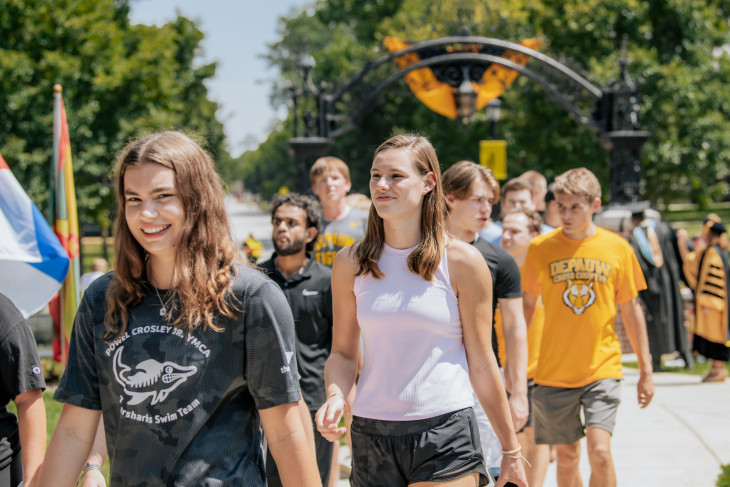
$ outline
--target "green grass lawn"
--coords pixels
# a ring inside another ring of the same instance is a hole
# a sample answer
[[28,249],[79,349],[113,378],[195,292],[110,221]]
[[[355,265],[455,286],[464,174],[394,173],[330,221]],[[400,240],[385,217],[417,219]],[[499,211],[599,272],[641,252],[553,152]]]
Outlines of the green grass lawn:
[[[688,369],[682,366],[670,366],[662,365],[662,372],[667,372],[680,373],[689,375],[704,376],[709,372],[710,366],[710,362],[708,361],[700,362],[695,360],[693,367]],[[623,362],[623,366],[631,368],[638,369],[638,362],[632,361],[627,362]],[[730,363],[726,363],[726,367],[730,373]]]
[[670,205],[665,209],[661,211],[662,217],[671,223],[674,228],[685,228],[690,237],[700,232],[702,227],[702,220],[708,213],[715,213],[721,218],[723,222],[730,222],[730,203],[725,202],[723,203],[716,203],[709,206],[707,208],[701,209],[693,205],[680,204]]
[[721,473],[717,480],[716,487],[730,487],[730,465],[724,465]]

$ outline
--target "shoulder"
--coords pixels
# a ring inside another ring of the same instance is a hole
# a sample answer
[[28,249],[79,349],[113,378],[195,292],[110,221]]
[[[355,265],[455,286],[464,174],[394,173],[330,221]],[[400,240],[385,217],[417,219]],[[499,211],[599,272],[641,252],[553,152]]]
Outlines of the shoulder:
[[609,230],[597,226],[597,239],[603,244],[609,244],[628,253],[635,254],[628,240],[625,238]]
[[308,270],[310,274],[314,277],[325,277],[329,278],[332,272],[331,268],[322,264],[318,262],[314,259],[310,258],[310,261]]
[[332,272],[331,268],[316,261],[316,259],[310,257],[310,259],[306,266],[304,271],[312,282],[317,282],[322,287],[329,287],[330,285]]
[[360,245],[361,241],[347,246],[338,251],[335,257],[332,268],[332,275],[340,275],[344,272],[348,274],[352,274],[353,279],[358,266],[358,262],[355,254],[359,245]]
[[0,343],[2,343],[11,332],[20,324],[26,322],[25,318],[10,299],[4,295],[0,293]]
[[369,211],[364,209],[359,208],[355,208],[353,207],[350,213],[351,218],[354,220],[367,220],[369,216]]
[[275,273],[276,267],[275,269],[274,259],[272,258],[260,264],[257,264],[258,267],[254,269],[256,269],[268,276],[270,276]]
[[113,271],[111,271],[94,280],[83,293],[82,299],[86,301],[93,310],[105,309],[106,303],[107,291],[115,275]]
[[237,296],[250,295],[255,293],[272,289],[280,290],[277,284],[258,268],[251,267],[241,263],[234,264],[235,276],[231,284],[231,290]]
[[447,241],[446,248],[447,259],[450,267],[453,265],[461,266],[463,265],[470,266],[481,263],[484,263],[485,258],[477,247],[473,245],[460,240],[451,238]]
[[488,242],[480,238],[474,245],[480,252],[489,265],[495,272],[502,271],[506,269],[513,270],[511,268],[518,269],[516,264],[513,258],[506,250],[499,246],[490,242]]
[[539,235],[533,238],[530,242],[528,249],[533,251],[533,252],[550,245],[551,244],[559,243],[562,239],[561,240],[562,230],[558,228],[548,233]]
[[721,268],[723,267],[722,258],[716,246],[709,246],[706,251],[706,256],[704,260],[709,264]]

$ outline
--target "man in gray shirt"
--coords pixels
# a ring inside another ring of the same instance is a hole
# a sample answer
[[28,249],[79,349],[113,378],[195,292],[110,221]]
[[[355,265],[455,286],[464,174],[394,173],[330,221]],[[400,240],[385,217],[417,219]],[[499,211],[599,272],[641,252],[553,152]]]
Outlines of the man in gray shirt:
[[314,245],[313,255],[318,262],[331,268],[336,254],[341,249],[363,238],[368,220],[368,211],[348,206],[346,197],[351,188],[351,183],[349,169],[343,161],[335,157],[328,156],[317,159],[310,170],[310,180],[313,192],[319,199],[323,212],[323,230],[319,235]]

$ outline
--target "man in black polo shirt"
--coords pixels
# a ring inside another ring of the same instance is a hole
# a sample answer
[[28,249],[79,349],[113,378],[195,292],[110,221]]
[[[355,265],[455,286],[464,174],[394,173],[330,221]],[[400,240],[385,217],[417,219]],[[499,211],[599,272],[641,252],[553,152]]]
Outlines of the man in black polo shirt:
[[[313,418],[317,410],[325,401],[324,367],[332,346],[332,313],[331,270],[311,257],[311,252],[321,227],[321,216],[315,202],[307,196],[291,193],[276,196],[271,204],[272,223],[273,227],[272,238],[275,251],[271,259],[261,264],[264,272],[278,284],[283,291],[290,306],[294,317],[297,343],[297,358],[302,396]],[[322,437],[314,426],[314,432],[317,461],[323,485],[327,485],[331,465],[333,444]],[[268,487],[280,486],[281,482],[273,458],[268,454],[266,468]]]

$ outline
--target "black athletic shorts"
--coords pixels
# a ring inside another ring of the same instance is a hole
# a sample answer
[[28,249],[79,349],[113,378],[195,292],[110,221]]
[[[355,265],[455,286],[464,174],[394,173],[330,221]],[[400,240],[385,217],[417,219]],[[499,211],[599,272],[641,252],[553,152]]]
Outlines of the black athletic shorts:
[[386,421],[355,417],[352,424],[353,464],[350,480],[352,487],[403,487],[416,482],[453,480],[474,472],[479,474],[479,486],[487,485],[488,481],[480,444],[479,434],[473,409],[467,408],[428,419],[409,421]]

